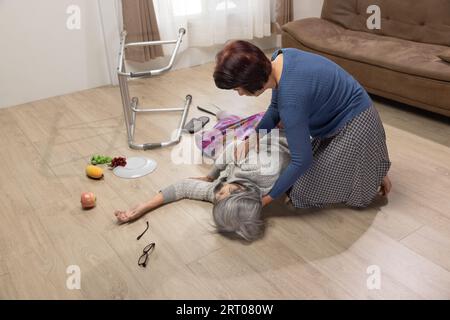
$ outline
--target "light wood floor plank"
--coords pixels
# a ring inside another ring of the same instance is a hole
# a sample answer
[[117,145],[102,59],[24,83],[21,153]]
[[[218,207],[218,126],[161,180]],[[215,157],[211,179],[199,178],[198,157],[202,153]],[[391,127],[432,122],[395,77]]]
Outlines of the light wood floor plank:
[[0,275],[0,289],[1,287],[0,294],[0,299],[5,300],[9,300],[16,299],[19,295],[15,289],[13,282],[9,274],[5,274],[7,275]]
[[98,232],[105,228],[105,224],[98,224],[89,223],[93,215],[102,213],[93,211],[87,212],[79,210],[79,205],[73,207],[74,200],[70,199],[47,210],[41,210],[36,213],[44,226],[49,237],[62,264],[66,266],[77,265],[81,271],[81,288],[80,292],[84,298],[91,299],[95,298],[110,299],[138,298],[145,295],[144,289],[129,271],[118,256],[116,252]]
[[440,231],[435,228],[424,226],[424,227],[404,238],[401,242],[403,244],[417,253],[438,265],[444,268],[448,271],[450,271],[450,240],[445,232]]

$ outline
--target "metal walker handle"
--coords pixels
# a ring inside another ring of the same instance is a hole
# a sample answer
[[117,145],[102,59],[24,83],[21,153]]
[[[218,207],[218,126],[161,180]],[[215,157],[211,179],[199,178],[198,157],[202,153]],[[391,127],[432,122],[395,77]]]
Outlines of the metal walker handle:
[[[117,71],[118,75],[128,76],[132,78],[150,76],[154,76],[159,75],[171,69],[174,63],[175,58],[177,54],[182,41],[183,36],[186,34],[186,30],[184,28],[180,28],[179,31],[178,36],[176,40],[153,41],[141,42],[135,42],[125,43],[127,32],[125,31],[121,32],[121,37],[119,57],[119,61]],[[168,65],[164,67],[159,69],[142,71],[136,72],[124,72],[123,70],[125,54],[125,49],[131,47],[146,46],[163,45],[166,44],[176,44],[171,55]]]

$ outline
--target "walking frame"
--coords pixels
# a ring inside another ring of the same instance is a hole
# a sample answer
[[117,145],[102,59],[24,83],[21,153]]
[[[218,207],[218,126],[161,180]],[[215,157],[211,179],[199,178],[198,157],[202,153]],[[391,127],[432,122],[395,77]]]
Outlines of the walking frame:
[[[127,33],[123,30],[121,37],[119,57],[119,61],[117,71],[127,132],[128,144],[130,148],[140,150],[146,150],[173,145],[178,143],[181,138],[182,128],[184,127],[187,115],[192,99],[190,94],[186,95],[185,99],[184,106],[179,108],[155,108],[147,109],[138,107],[138,98],[134,97],[130,99],[130,95],[128,87],[128,80],[132,78],[151,77],[160,75],[168,71],[172,68],[174,61],[179,49],[182,39],[186,32],[185,28],[180,28],[177,39],[175,40],[137,42],[125,43]],[[182,111],[182,115],[179,124],[175,137],[171,140],[160,142],[152,142],[140,144],[134,142],[134,138],[136,122],[136,114],[148,112],[173,112],[176,111]],[[159,69],[134,72],[126,72],[125,67],[125,49],[131,47],[144,46],[163,45],[165,44],[175,44],[170,60],[167,66]]]

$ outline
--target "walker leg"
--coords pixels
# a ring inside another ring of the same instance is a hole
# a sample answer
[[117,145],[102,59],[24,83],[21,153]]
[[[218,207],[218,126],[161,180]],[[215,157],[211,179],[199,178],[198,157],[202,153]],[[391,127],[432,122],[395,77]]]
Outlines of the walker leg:
[[131,118],[133,121],[127,129],[130,130],[129,138],[128,143],[130,148],[137,150],[148,150],[163,147],[170,146],[176,144],[181,140],[181,136],[182,130],[185,124],[188,112],[192,101],[192,96],[188,94],[185,98],[184,106],[182,108],[165,109],[138,109],[137,102],[137,98],[130,103],[130,109],[133,105],[135,109],[137,109],[142,112],[153,112],[176,111],[183,111],[176,133],[175,137],[171,140],[160,142],[152,142],[148,143],[138,144],[134,142],[134,132],[136,115],[136,111],[131,108]]
[[[138,108],[139,101],[137,97],[130,98],[128,83],[128,78],[137,78],[151,76],[156,76],[169,71],[172,67],[183,37],[187,31],[180,27],[177,39],[166,41],[153,41],[126,43],[126,31],[122,32],[121,37],[119,58],[119,62],[117,70],[119,80],[119,84],[127,133],[128,144],[131,149],[146,150],[173,145],[180,141],[183,127],[184,127],[188,111],[192,101],[192,95],[187,95],[185,99],[184,106],[179,108],[164,108],[152,109]],[[173,111],[182,111],[181,118],[176,133],[175,137],[171,140],[160,142],[152,142],[141,144],[135,143],[134,139],[136,123],[136,113],[161,112],[171,112]],[[160,69],[135,72],[126,72],[125,63],[125,48],[133,46],[144,46],[161,45],[163,44],[175,44],[169,63],[166,67]]]

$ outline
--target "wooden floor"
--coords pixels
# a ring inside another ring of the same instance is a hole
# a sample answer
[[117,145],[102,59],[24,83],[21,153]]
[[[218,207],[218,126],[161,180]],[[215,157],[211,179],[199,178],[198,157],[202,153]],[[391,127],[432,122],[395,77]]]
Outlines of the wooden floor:
[[[388,201],[379,200],[366,210],[335,208],[319,210],[294,210],[278,202],[265,209],[268,225],[264,238],[250,245],[227,239],[213,232],[210,204],[186,200],[161,208],[133,224],[117,227],[113,214],[115,209],[128,207],[148,198],[163,187],[183,177],[205,175],[209,165],[174,164],[181,146],[151,151],[132,151],[127,146],[118,87],[103,87],[0,110],[0,193],[0,298],[41,299],[150,299],[154,298],[287,299],[450,299],[450,125],[448,120],[382,100],[375,100],[385,126],[392,165],[390,173],[393,189]],[[161,78],[132,81],[129,89],[140,98],[142,105],[179,106],[188,92],[195,98],[189,117],[200,114],[194,106],[214,103],[242,116],[264,110],[270,101],[270,92],[258,98],[238,97],[236,93],[216,89],[212,80],[212,64],[172,72]],[[85,177],[84,168],[92,154],[123,155],[145,155],[156,160],[159,166],[154,173],[138,180],[121,180],[106,170],[104,180],[94,181]],[[137,137],[140,141],[165,139],[176,125],[178,114],[139,117]],[[68,290],[66,268],[75,264],[81,269],[81,290]],[[82,191],[93,191],[98,197],[98,206],[89,212],[80,210],[79,198]],[[156,242],[156,249],[146,270],[137,266],[137,260],[144,246],[152,241]],[[374,265],[380,269],[381,289],[369,289],[367,268]],[[151,230],[138,242],[136,238],[144,228],[147,219]],[[182,142],[188,144],[190,137],[185,137]]]

